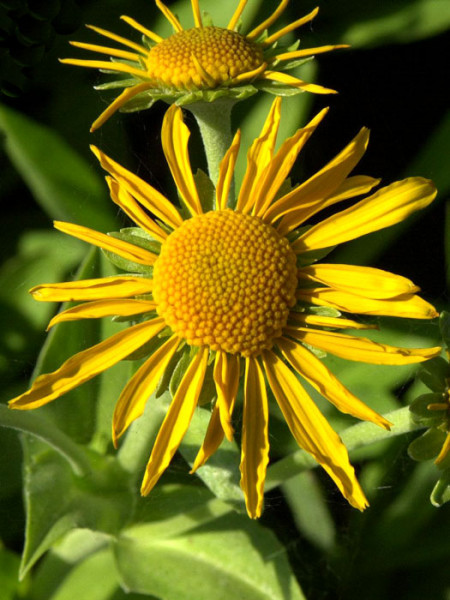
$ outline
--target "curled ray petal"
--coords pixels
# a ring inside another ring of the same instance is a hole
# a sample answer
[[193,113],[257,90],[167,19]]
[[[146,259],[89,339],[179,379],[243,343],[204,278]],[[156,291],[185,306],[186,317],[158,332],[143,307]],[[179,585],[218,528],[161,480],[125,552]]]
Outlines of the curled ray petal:
[[253,79],[256,79],[260,75],[265,72],[268,64],[264,62],[256,68],[249,71],[246,71],[237,75],[230,80],[230,84],[237,85],[242,82],[248,82]]
[[214,87],[216,86],[216,82],[214,78],[207,71],[201,64],[198,60],[194,54],[193,53],[192,58],[192,59],[197,70],[198,75],[200,76],[202,80],[206,85],[210,87]]
[[47,330],[59,323],[64,322],[77,320],[119,316],[129,316],[141,314],[155,310],[156,306],[155,302],[142,300],[128,299],[108,299],[89,302],[73,307],[61,312],[50,320]]
[[317,327],[337,328],[338,329],[351,328],[359,330],[378,329],[377,324],[366,324],[357,322],[352,320],[339,317],[329,317],[320,315],[291,312],[290,317],[293,320],[307,325],[311,325]]
[[136,54],[129,52],[110,47],[107,47],[91,44],[74,41],[69,41],[70,45],[79,48],[84,49],[102,54],[105,54],[126,60],[138,62],[140,57]]
[[94,146],[90,148],[99,161],[102,167],[111,175],[145,208],[153,213],[165,223],[175,229],[182,224],[183,220],[176,208],[170,203],[171,202],[150,185],[120,165]]
[[[264,219],[268,222],[272,223],[285,215],[289,218],[290,230],[302,223],[310,216],[312,209],[316,211],[327,205],[326,198],[336,191],[359,161],[366,151],[369,139],[369,131],[364,127],[351,142],[319,171],[296,188],[273,203],[266,213]],[[283,220],[277,230],[287,232]]]
[[337,45],[328,45],[317,47],[309,48],[288,52],[284,52],[278,55],[274,56],[273,60],[292,60],[296,59],[315,55],[331,51],[338,49],[349,48],[349,45],[343,44]]
[[290,326],[285,328],[284,333],[299,341],[320,349],[345,359],[373,364],[394,365],[411,364],[424,361],[439,355],[442,349],[438,347],[426,348],[406,348],[390,346],[373,341],[367,338],[351,336],[341,333]]
[[145,406],[148,400],[156,388],[166,368],[177,349],[181,340],[175,336],[171,336],[168,340],[149,357],[128,382],[123,390],[115,407],[113,418],[112,436],[115,447],[117,447],[117,441],[129,427],[133,421],[140,417],[144,411]]
[[168,465],[179,446],[188,428],[197,404],[202,387],[206,370],[209,351],[207,347],[201,347],[196,354],[189,365],[181,381],[158,433],[144,476],[141,488],[141,494],[146,495],[150,492]]
[[190,473],[193,473],[206,463],[211,456],[218,449],[224,438],[224,432],[222,428],[218,405],[216,404],[213,409],[203,443],[195,459]]
[[247,511],[249,516],[254,519],[261,515],[264,495],[264,486],[269,450],[268,427],[268,403],[263,371],[256,358],[246,358],[246,365],[244,389],[245,396],[243,418],[240,468],[241,472],[241,487],[244,493]]
[[226,28],[230,30],[234,30],[236,27],[244,9],[248,1],[249,0],[240,0],[239,4],[234,13]]
[[203,26],[202,22],[201,13],[198,0],[191,0],[192,10],[194,18],[194,23],[195,27],[202,28]]
[[442,447],[436,459],[435,460],[435,464],[438,465],[443,462],[450,452],[450,432],[448,432],[446,438]]
[[290,0],[281,0],[280,4],[270,16],[245,36],[249,39],[255,39],[275,22],[279,18],[286,8]]
[[58,230],[93,245],[114,253],[127,260],[135,262],[139,264],[148,265],[153,265],[157,258],[157,255],[141,247],[125,241],[96,231],[86,227],[58,221],[54,221],[54,227]]
[[125,15],[123,15],[119,18],[125,22],[138,31],[148,38],[152,40],[157,43],[159,43],[164,40],[162,37],[150,30],[145,27],[132,18]]
[[283,72],[266,70],[262,75],[261,79],[273,81],[297,88],[301,89],[308,92],[318,94],[336,94],[337,91],[315,84],[309,83]]
[[180,108],[173,104],[167,111],[164,117],[162,129],[162,142],[163,150],[178,190],[186,205],[189,211],[193,216],[198,215],[203,213],[197,190],[191,168],[188,150],[188,142],[190,135],[189,130],[183,121],[182,112]]
[[262,43],[263,46],[269,46],[282,37],[287,34],[296,29],[309,22],[317,15],[320,9],[317,6],[312,12],[297,20],[289,24],[280,30],[272,34],[265,39]]
[[328,111],[328,107],[321,111],[304,127],[300,129],[292,136],[283,142],[281,146],[267,167],[261,180],[254,192],[255,199],[253,212],[257,216],[263,217],[266,211],[271,204],[279,189],[288,176],[290,171],[300,152]]
[[386,271],[370,267],[348,265],[320,263],[299,269],[298,278],[321,283],[331,288],[372,299],[388,299],[400,296],[413,294],[421,290],[412,281],[402,276],[393,274]]
[[330,372],[328,368],[305,347],[285,338],[281,338],[277,343],[282,355],[294,369],[299,374],[303,377],[325,398],[333,404],[342,412],[353,416],[359,419],[372,422],[388,430],[390,429],[390,423],[383,417],[369,407],[353,394]]
[[299,446],[312,455],[326,471],[334,481],[343,495],[351,505],[363,511],[369,505],[357,480],[346,449],[340,438],[331,427],[307,394],[294,374],[274,353],[265,351],[263,355],[263,361],[269,384],[288,425]]
[[165,326],[165,321],[159,317],[153,320],[144,322],[119,332],[102,342],[69,358],[59,369],[49,374],[40,375],[34,382],[30,390],[10,401],[10,408],[27,410],[37,408],[57,398],[101,373],[125,358],[156,336]]
[[59,59],[59,62],[63,64],[69,64],[75,66],[79,66],[119,72],[137,76],[141,79],[145,76],[145,71],[142,70],[123,63],[107,61],[94,60],[76,59],[68,58],[66,59]]
[[181,25],[179,21],[166,5],[165,6],[161,0],[154,0],[157,6],[172,26],[177,33],[183,31],[183,27]]
[[247,166],[243,180],[240,189],[236,210],[240,212],[248,213],[253,207],[253,191],[264,170],[272,159],[274,149],[280,121],[281,102],[281,98],[277,97],[273,102],[270,110],[262,129],[261,133],[254,141],[250,147],[247,154]]
[[151,293],[153,286],[152,280],[148,278],[132,276],[114,276],[92,279],[59,283],[41,284],[32,288],[30,292],[35,300],[58,302],[126,298]]
[[90,25],[86,25],[87,28],[92,30],[98,34],[113,40],[125,46],[135,50],[144,56],[147,56],[148,52],[147,48],[141,45],[135,43],[127,39],[107,30],[94,26]]
[[329,206],[340,201],[370,192],[371,190],[381,182],[381,179],[362,175],[357,175],[355,176],[347,177],[332,195],[328,196],[326,200],[326,206]]
[[217,393],[217,401],[216,406],[218,407],[222,430],[229,441],[233,440],[233,429],[231,419],[239,384],[240,368],[239,359],[236,354],[228,354],[220,350],[216,354],[214,369],[213,375]]
[[90,129],[91,134],[99,128],[118,110],[133,98],[141,93],[154,87],[153,82],[144,82],[125,89],[101,114],[93,123]]
[[296,240],[291,246],[296,253],[333,246],[390,226],[402,221],[412,213],[429,205],[435,197],[437,192],[433,183],[429,180],[418,177],[412,177],[392,184],[381,189],[374,194],[343,211],[328,218],[315,225]]
[[300,289],[297,293],[297,298],[310,304],[321,306],[327,306],[347,312],[360,314],[422,319],[431,319],[437,317],[438,313],[432,305],[418,296],[413,294],[409,294],[391,299],[379,299],[367,298],[344,291],[327,288],[312,288],[308,289]]
[[111,177],[107,176],[106,179],[110,192],[111,198],[128,216],[135,224],[148,233],[154,238],[162,243],[163,243],[169,235],[151,219],[121,184]]
[[240,146],[241,136],[240,130],[238,129],[230,146],[220,164],[219,170],[219,174],[216,189],[216,202],[217,210],[226,210],[231,183],[233,181],[235,165]]

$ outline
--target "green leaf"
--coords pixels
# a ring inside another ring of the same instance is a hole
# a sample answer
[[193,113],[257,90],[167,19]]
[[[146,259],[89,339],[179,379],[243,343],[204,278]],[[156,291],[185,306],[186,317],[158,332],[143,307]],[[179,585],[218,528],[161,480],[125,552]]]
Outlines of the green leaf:
[[446,503],[450,501],[450,469],[446,469],[436,484],[431,494],[430,499],[431,502],[434,506],[439,507]]
[[429,460],[437,456],[439,453],[446,436],[445,433],[437,429],[432,428],[428,430],[422,435],[414,440],[408,447],[408,454],[413,460],[420,461],[424,461]]
[[436,403],[442,403],[443,397],[441,393],[431,393],[427,394],[424,394],[415,399],[410,406],[410,410],[412,414],[413,421],[428,427],[437,426],[442,423],[446,422],[446,410],[429,410],[428,405]]
[[2,547],[0,541],[0,587],[2,600],[14,600],[17,598],[22,598],[27,587],[28,582],[19,582],[18,578],[18,574],[20,562],[20,558],[12,552]]
[[450,377],[450,367],[448,362],[442,357],[437,357],[428,361],[422,365],[418,373],[419,379],[430,389],[434,392],[442,394],[446,389],[446,378]]
[[0,129],[6,137],[6,151],[10,159],[25,181],[43,210],[53,219],[71,221],[101,230],[115,230],[115,222],[112,204],[107,198],[106,187],[88,164],[56,133],[50,129],[7,107],[0,106]]
[[[129,529],[120,536],[115,548],[117,565],[124,585],[128,590],[144,594],[152,594],[163,600],[229,600],[233,598],[242,598],[246,600],[299,600],[305,599],[291,571],[284,549],[272,533],[247,517],[231,514],[213,520],[209,523],[196,527],[195,520],[191,520],[191,528],[177,534],[169,527],[167,531],[159,522],[156,536],[152,525],[139,525]],[[186,515],[179,518],[186,520]]]

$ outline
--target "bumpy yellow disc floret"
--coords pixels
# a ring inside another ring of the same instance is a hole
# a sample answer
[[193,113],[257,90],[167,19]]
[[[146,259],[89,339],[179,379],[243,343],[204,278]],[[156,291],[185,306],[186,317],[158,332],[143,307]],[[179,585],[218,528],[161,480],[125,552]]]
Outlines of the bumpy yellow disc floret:
[[253,70],[261,66],[264,62],[263,52],[261,48],[235,31],[217,27],[212,26],[201,28],[194,28],[176,33],[159,43],[151,49],[146,60],[146,67],[149,78],[161,82],[162,87],[192,90],[197,89],[206,89],[230,82],[236,76]]
[[295,303],[295,290],[297,286],[296,258],[287,240],[256,217],[227,210],[210,212],[187,220],[168,237],[154,266],[153,279],[153,295],[157,305],[157,311],[176,334],[193,346],[208,346],[212,349],[252,356],[272,347],[274,340],[280,336],[288,318],[289,310]]

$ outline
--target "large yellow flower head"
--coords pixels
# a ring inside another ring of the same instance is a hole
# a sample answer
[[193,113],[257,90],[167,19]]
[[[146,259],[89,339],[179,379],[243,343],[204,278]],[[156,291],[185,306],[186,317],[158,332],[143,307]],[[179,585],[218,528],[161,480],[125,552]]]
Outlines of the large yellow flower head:
[[315,84],[308,83],[285,72],[317,54],[347,46],[341,45],[329,45],[298,50],[299,43],[283,48],[277,47],[278,40],[290,32],[312,20],[317,13],[318,9],[269,35],[267,30],[276,22],[288,4],[289,0],[282,0],[272,15],[246,35],[239,33],[239,20],[248,0],[240,0],[236,10],[226,28],[214,26],[208,17],[202,17],[198,0],[192,0],[194,27],[185,30],[174,14],[159,0],[154,1],[173,27],[174,34],[165,39],[127,16],[120,17],[143,35],[142,45],[100,28],[90,26],[95,32],[124,46],[127,50],[77,42],[71,42],[74,46],[101,54],[109,55],[112,61],[75,59],[62,59],[63,63],[100,69],[121,74],[123,79],[98,87],[102,89],[123,87],[125,89],[100,116],[93,124],[92,131],[98,128],[118,109],[135,110],[146,108],[159,99],[179,105],[185,105],[200,101],[211,102],[222,97],[243,99],[263,89],[274,94],[281,94],[307,91],[321,94],[334,93],[334,91]]
[[[322,250],[394,224],[430,203],[437,192],[430,181],[414,177],[371,191],[380,181],[363,175],[349,176],[367,148],[368,133],[365,128],[332,160],[314,175],[285,194],[279,191],[299,153],[327,111],[323,111],[274,151],[282,103],[276,98],[261,132],[248,151],[246,170],[234,209],[229,207],[231,185],[240,139],[239,131],[222,161],[215,194],[215,205],[207,207],[192,174],[188,152],[189,131],[183,122],[181,109],[172,105],[165,115],[162,132],[163,149],[183,205],[179,210],[155,189],[97,149],[92,148],[108,176],[112,200],[140,227],[109,236],[81,226],[57,222],[56,228],[99,247],[128,266],[129,275],[38,286],[31,291],[36,300],[82,302],[54,316],[49,326],[71,320],[114,316],[129,317],[135,324],[67,360],[57,371],[38,377],[30,390],[10,402],[12,409],[33,409],[50,402],[152,342],[152,352],[125,387],[118,400],[113,419],[113,437],[115,445],[133,421],[142,415],[146,402],[163,378],[179,365],[177,377],[182,376],[153,447],[142,484],[142,494],[148,494],[170,462],[188,428],[206,380],[213,379],[215,388],[210,423],[192,470],[199,469],[224,440],[233,438],[232,417],[240,384],[243,390],[241,458],[241,484],[250,518],[261,515],[266,468],[269,460],[268,385],[271,390],[295,439],[326,470],[350,504],[361,510],[368,505],[342,442],[305,391],[298,376],[308,382],[341,411],[389,429],[389,423],[345,388],[316,355],[322,350],[349,360],[380,364],[408,364],[426,360],[440,353],[440,348],[412,349],[385,345],[354,334],[341,333],[343,329],[363,330],[373,327],[351,318],[353,313],[429,319],[436,316],[436,309],[417,295],[418,288],[406,278],[374,268],[315,262]],[[326,207],[369,193],[367,197],[310,227],[304,227],[308,219]]]

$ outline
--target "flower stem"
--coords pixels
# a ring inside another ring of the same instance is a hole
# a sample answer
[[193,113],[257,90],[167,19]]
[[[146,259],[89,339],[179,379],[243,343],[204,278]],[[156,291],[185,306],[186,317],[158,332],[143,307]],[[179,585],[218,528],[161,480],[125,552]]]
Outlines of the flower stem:
[[30,434],[49,445],[68,461],[74,473],[78,476],[86,476],[92,474],[92,467],[88,458],[84,451],[64,433],[49,421],[33,413],[24,412],[9,409],[4,405],[0,405],[0,426],[11,428],[24,433]]
[[196,119],[199,127],[204,146],[208,167],[209,175],[214,184],[217,184],[220,163],[225,154],[232,142],[231,125],[231,111],[235,101],[230,99],[220,99],[213,102],[200,102],[187,105],[186,108],[192,112]]
[[[371,423],[363,422],[357,424],[347,429],[340,434],[343,442],[349,451],[383,440],[390,439],[399,435],[417,430],[424,426],[416,424],[411,420],[409,407],[404,407],[388,413],[385,417],[393,424],[392,431],[387,431]],[[273,489],[287,480],[304,471],[318,466],[318,463],[308,454],[304,450],[299,450],[280,460],[268,469],[266,481],[265,490],[268,491]]]

